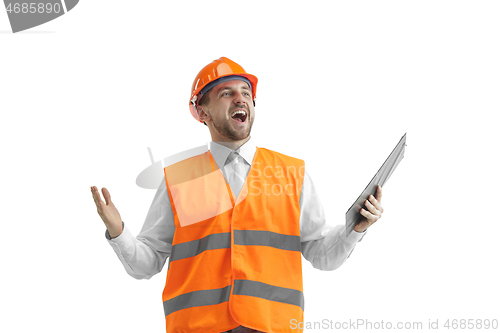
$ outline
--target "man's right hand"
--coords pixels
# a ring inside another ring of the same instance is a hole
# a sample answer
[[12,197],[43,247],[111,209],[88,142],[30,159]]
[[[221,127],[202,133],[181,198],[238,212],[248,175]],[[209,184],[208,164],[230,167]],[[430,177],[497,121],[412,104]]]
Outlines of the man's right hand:
[[108,231],[111,238],[117,237],[121,234],[123,230],[122,225],[122,221],[120,215],[118,211],[112,202],[109,191],[105,188],[102,188],[102,193],[106,202],[102,201],[99,191],[96,186],[91,186],[91,192],[97,208],[97,212],[103,221]]

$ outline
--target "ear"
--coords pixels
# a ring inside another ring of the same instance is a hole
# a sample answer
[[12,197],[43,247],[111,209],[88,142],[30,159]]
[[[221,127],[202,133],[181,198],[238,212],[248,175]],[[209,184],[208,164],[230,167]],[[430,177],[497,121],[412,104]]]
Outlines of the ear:
[[203,109],[203,107],[198,105],[197,108],[197,110],[198,116],[200,120],[205,122],[211,118]]

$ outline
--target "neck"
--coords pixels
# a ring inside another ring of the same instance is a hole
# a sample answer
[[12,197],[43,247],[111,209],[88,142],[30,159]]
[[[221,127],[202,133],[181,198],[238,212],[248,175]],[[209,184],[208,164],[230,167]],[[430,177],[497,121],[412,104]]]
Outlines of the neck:
[[245,143],[250,139],[250,135],[246,138],[241,140],[235,141],[225,141],[214,138],[212,138],[212,141],[229,148],[233,150],[235,150],[242,146]]

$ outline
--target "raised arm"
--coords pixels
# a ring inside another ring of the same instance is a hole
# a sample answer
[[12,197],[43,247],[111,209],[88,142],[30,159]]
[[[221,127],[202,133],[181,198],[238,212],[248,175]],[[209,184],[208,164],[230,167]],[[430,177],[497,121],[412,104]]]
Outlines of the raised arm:
[[[113,232],[114,228],[109,228],[109,215],[115,215],[113,221],[119,219],[119,214],[111,214],[108,209],[108,215],[103,214],[104,218],[99,214],[103,219],[107,228],[106,237],[110,245],[113,249],[129,275],[137,279],[149,279],[154,275],[161,271],[168,257],[170,256],[172,239],[175,229],[175,225],[173,221],[173,214],[166,189],[165,180],[163,180],[159,187],[151,205],[140,233],[135,238],[124,223],[122,227],[121,217],[119,220],[120,232],[117,236],[113,237],[118,232]],[[103,188],[103,195],[106,197],[110,193]],[[99,198],[97,193],[94,198]],[[97,192],[97,188],[92,189]]]

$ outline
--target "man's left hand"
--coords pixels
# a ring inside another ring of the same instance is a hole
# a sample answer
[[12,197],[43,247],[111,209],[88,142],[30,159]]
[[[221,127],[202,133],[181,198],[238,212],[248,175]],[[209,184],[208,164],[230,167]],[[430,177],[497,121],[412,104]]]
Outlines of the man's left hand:
[[365,218],[360,221],[355,227],[354,230],[357,232],[364,232],[369,227],[373,224],[379,219],[380,219],[383,212],[383,207],[381,206],[382,192],[382,188],[379,186],[377,186],[376,198],[372,195],[369,196],[368,200],[365,200],[365,206],[368,210],[361,208],[360,212]]

